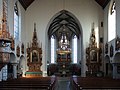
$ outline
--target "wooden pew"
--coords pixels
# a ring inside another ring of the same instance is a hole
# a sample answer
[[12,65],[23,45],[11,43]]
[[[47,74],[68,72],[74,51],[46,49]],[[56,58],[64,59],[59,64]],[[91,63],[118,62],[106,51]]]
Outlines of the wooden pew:
[[97,77],[84,77],[75,76],[71,77],[71,82],[73,90],[77,90],[90,89],[120,89],[120,78],[119,80],[115,80],[111,78],[107,78],[101,77],[103,78]]
[[20,88],[26,89],[24,88],[29,89],[29,88],[32,89],[49,90],[54,90],[55,88],[56,81],[56,77],[41,77],[39,78],[22,78],[11,80],[0,82],[0,90],[9,89],[7,88],[15,90],[13,89],[17,89],[16,90]]

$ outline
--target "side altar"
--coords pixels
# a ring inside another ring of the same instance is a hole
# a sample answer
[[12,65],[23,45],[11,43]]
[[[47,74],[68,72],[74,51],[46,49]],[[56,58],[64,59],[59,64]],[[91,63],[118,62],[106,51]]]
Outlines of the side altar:
[[95,37],[94,23],[93,24],[91,32],[90,40],[89,47],[86,48],[86,63],[88,70],[86,72],[86,76],[95,76],[99,77],[102,76],[102,73],[100,69],[102,64],[101,61],[102,63],[102,58],[101,60],[102,54],[102,50],[99,44],[99,47],[97,47],[96,36]]
[[41,66],[42,64],[42,46],[41,44],[41,49],[39,43],[37,41],[36,24],[34,24],[34,29],[32,43],[29,44],[28,42],[27,53],[27,61],[28,71],[24,74],[28,77],[35,77],[42,76]]

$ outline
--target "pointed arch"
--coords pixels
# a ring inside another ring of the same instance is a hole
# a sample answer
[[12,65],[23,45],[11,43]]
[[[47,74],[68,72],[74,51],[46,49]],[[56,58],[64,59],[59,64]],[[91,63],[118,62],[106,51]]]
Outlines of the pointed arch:
[[[81,61],[82,59],[83,61],[83,54],[82,56],[83,52],[82,54],[83,50],[83,34],[81,25],[79,21],[76,17],[77,16],[75,16],[70,12],[66,10],[61,10],[63,11],[60,11],[53,16],[50,20],[47,26],[46,31],[46,35],[44,36],[48,37],[46,39],[46,47],[45,45],[46,49],[46,61],[47,59],[46,63],[48,62],[52,62],[50,61],[51,55],[50,57],[51,53],[50,50],[51,52],[50,46],[51,48],[50,44],[50,40],[51,36],[57,34],[60,29],[64,27],[68,30],[70,31],[70,36],[69,40],[71,39],[71,43],[70,43],[72,46],[72,38],[71,38],[73,35],[73,34],[77,36],[78,40],[76,41],[79,43],[77,43],[79,47],[78,47],[77,51],[78,49],[78,59],[80,60],[77,60],[77,63]],[[55,35],[56,42],[56,44],[58,39],[57,39]],[[56,60],[56,55],[55,58]]]
[[58,30],[64,25],[68,28],[70,28],[68,29],[72,31],[71,32],[75,33],[79,39],[79,35],[80,35],[82,31],[81,30],[81,26],[77,18],[71,13],[65,10],[63,10],[59,12],[55,15],[54,16],[50,22],[52,23],[49,24],[48,33],[48,34],[50,38],[53,34],[54,33]]

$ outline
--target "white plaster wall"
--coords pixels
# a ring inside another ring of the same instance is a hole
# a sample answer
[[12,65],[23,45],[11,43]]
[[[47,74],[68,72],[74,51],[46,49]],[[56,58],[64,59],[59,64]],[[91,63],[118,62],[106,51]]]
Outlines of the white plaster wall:
[[104,12],[104,42],[105,44],[108,40],[108,14],[109,6],[109,2],[108,5],[105,7]]
[[117,34],[120,38],[120,0],[115,0],[116,2],[116,11],[117,9],[116,14],[116,24]]
[[[36,22],[36,26],[38,38],[42,43],[43,55],[42,62],[43,60],[42,70],[45,70],[45,62],[48,61],[46,60],[51,58],[45,58],[46,54],[46,46],[45,48],[46,43],[45,41],[47,37],[45,37],[47,30],[46,32],[47,25],[50,20],[55,14],[64,9],[67,10],[73,14],[77,17],[82,27],[83,37],[83,48],[85,51],[86,46],[88,46],[89,40],[91,30],[91,26],[94,21],[95,25],[95,28],[100,28],[100,22],[103,21],[103,11],[102,7],[101,7],[93,0],[49,0],[35,0],[28,8],[26,11],[26,17],[25,15],[26,22],[25,20],[26,37],[26,41],[28,41],[28,42],[32,40],[32,33],[34,29],[33,28],[34,22]],[[83,53],[83,58],[82,63],[83,63],[82,67],[83,73],[84,74],[86,70],[86,65],[85,52],[84,50]]]

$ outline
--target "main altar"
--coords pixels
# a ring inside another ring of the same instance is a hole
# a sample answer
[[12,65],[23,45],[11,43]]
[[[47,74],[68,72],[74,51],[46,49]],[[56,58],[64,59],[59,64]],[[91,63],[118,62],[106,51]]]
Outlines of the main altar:
[[41,66],[42,64],[42,45],[40,46],[37,40],[36,23],[35,25],[34,23],[34,29],[32,43],[29,44],[28,42],[27,53],[27,61],[28,71],[24,74],[28,77],[37,77],[42,76]]

